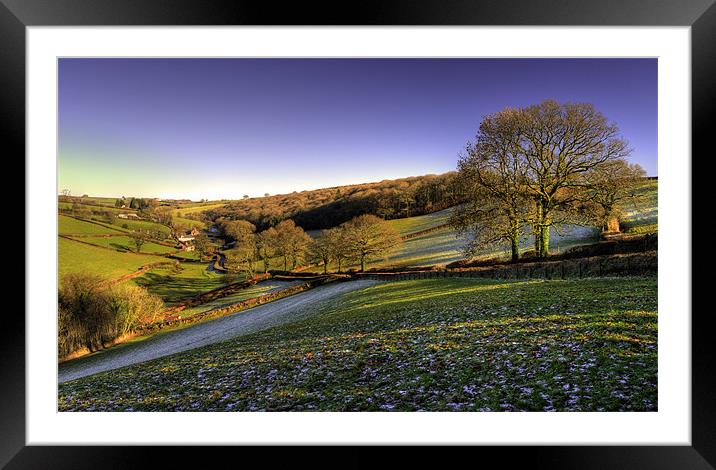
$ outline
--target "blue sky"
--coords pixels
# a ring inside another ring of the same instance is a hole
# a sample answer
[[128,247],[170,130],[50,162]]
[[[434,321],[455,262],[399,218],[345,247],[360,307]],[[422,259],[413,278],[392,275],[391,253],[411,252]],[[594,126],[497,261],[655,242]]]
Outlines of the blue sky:
[[633,149],[631,161],[642,165],[649,175],[657,176],[657,59],[59,59],[59,185],[75,194],[214,199],[264,195],[454,170],[458,154],[474,136],[482,118],[505,107],[529,105],[549,98],[561,101],[590,102],[618,127]]

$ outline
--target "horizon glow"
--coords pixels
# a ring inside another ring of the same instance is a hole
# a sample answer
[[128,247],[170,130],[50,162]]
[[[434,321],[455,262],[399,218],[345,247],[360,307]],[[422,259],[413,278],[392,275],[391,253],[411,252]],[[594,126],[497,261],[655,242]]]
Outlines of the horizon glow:
[[275,194],[454,171],[459,153],[474,136],[483,117],[509,106],[525,106],[550,98],[563,102],[590,102],[621,130],[633,150],[629,162],[641,164],[650,176],[657,176],[657,59],[85,59],[63,58],[58,61],[59,189],[99,197],[124,196],[219,200]]

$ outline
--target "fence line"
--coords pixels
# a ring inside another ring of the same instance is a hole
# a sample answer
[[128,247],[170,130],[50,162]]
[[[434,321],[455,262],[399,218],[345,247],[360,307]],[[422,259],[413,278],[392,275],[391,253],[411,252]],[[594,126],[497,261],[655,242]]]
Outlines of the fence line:
[[508,264],[468,268],[458,268],[447,270],[432,270],[389,273],[355,273],[354,278],[390,281],[447,277],[469,277],[505,279],[526,279],[533,278],[556,279],[613,276],[656,276],[658,271],[658,260],[656,251],[648,252],[598,256],[583,258],[528,263]]

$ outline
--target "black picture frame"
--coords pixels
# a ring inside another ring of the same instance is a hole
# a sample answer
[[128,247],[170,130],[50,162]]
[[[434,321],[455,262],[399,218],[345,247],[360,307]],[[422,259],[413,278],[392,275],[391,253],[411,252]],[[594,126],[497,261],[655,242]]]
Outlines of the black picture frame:
[[[15,149],[6,159],[25,154],[25,29],[29,26],[138,25],[461,25],[691,26],[692,104],[692,154],[707,157],[712,150],[710,125],[716,105],[716,7],[713,0],[684,1],[672,0],[625,0],[618,2],[600,2],[587,0],[425,1],[419,3],[408,0],[366,1],[341,9],[338,2],[294,2],[280,5],[273,2],[219,0],[202,2],[186,0],[0,0],[0,108],[3,121],[4,147]],[[713,469],[716,465],[716,389],[711,368],[715,358],[709,323],[711,314],[710,310],[698,310],[692,316],[692,446],[620,446],[466,447],[458,455],[476,463],[498,460],[500,466],[543,468]],[[117,446],[73,447],[25,446],[25,324],[20,314],[0,327],[0,355],[2,362],[0,413],[0,465],[9,468],[130,468],[143,467],[166,468],[174,462],[183,466],[206,451],[189,447],[166,447],[158,448]],[[306,461],[316,465],[314,456],[308,457],[309,448],[292,448],[282,452],[267,449],[223,447],[211,450],[211,460],[216,461],[227,453],[240,454],[242,460],[270,453],[272,464]],[[372,450],[364,447],[334,448],[332,452],[341,452],[341,466],[371,466],[375,464]],[[428,449],[412,447],[382,458],[381,463],[409,465],[409,461],[428,463]],[[326,457],[323,464],[334,467],[336,460]]]

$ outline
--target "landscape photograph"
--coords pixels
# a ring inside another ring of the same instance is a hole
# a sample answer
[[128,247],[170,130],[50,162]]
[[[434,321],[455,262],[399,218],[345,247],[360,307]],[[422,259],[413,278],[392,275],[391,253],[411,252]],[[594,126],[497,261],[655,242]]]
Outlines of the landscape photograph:
[[657,58],[58,58],[57,311],[46,313],[57,326],[57,410],[61,412],[246,412],[250,411],[357,412],[658,412],[658,145]]

